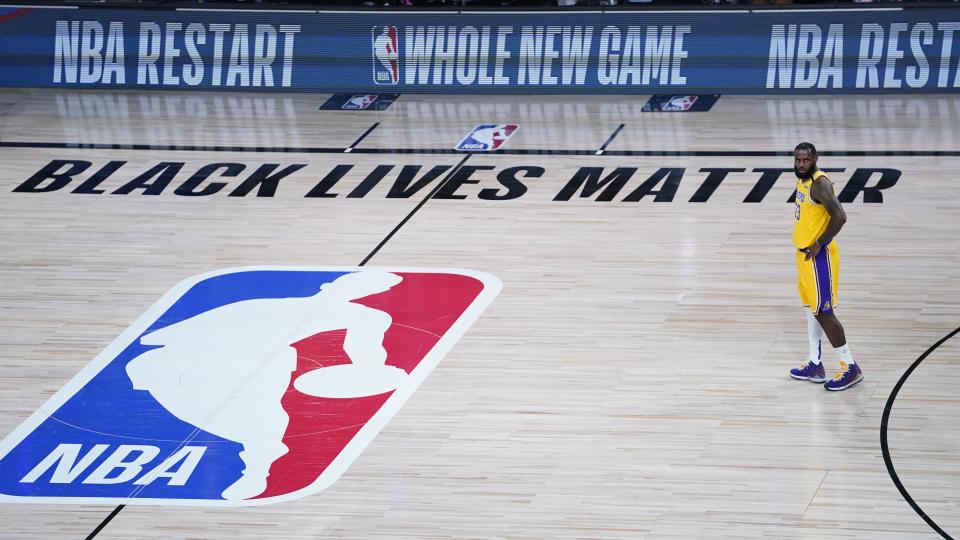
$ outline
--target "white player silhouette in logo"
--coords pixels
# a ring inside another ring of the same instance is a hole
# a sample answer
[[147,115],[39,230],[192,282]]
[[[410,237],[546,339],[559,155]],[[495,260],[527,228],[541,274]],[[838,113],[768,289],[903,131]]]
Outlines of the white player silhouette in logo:
[[245,466],[241,477],[221,494],[226,499],[248,499],[265,491],[269,470],[274,461],[289,451],[282,439],[290,419],[280,403],[297,365],[297,353],[292,344],[323,331],[346,329],[343,348],[352,363],[315,369],[300,376],[293,384],[298,391],[320,397],[359,397],[383,393],[397,388],[408,376],[404,370],[385,364],[387,355],[382,338],[392,322],[390,314],[350,301],[389,290],[403,279],[398,275],[377,270],[365,270],[344,275],[323,287],[311,297],[251,299],[224,305],[141,336],[140,344],[161,346],[135,357],[125,368],[135,389],[146,390],[173,415],[208,432],[244,445],[239,455]]
[[374,38],[373,47],[375,58],[391,76],[390,82],[397,82],[399,77],[397,66],[399,56],[396,45],[389,32],[391,27],[387,26],[382,28],[381,32]]

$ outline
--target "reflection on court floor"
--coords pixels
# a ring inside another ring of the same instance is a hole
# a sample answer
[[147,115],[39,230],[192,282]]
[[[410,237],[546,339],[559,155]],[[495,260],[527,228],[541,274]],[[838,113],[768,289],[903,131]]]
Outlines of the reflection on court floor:
[[[402,96],[384,111],[320,111],[326,94],[241,94],[10,90],[1,93],[0,154],[6,167],[0,187],[0,280],[9,285],[0,296],[0,436],[16,435],[0,448],[0,493],[99,498],[100,505],[2,504],[0,517],[10,538],[77,538],[98,529],[97,538],[427,537],[782,538],[925,538],[937,535],[903,499],[882,456],[879,426],[891,392],[909,366],[956,327],[960,292],[960,204],[953,195],[960,97],[721,98],[709,113],[642,113],[646,97]],[[837,240],[843,253],[838,310],[866,380],[836,394],[786,375],[806,357],[806,323],[797,296],[790,233],[793,205],[792,148],[803,139],[815,143],[849,219]],[[950,474],[958,408],[951,337],[919,363],[887,413],[890,462],[913,501],[950,536],[960,532],[956,475]],[[350,312],[329,325],[323,317],[297,317],[324,283],[337,283],[339,267],[403,277],[326,305],[318,313]],[[518,126],[495,152],[456,151],[453,147],[480,125]],[[182,280],[211,272],[217,287],[168,300],[170,312],[149,307]],[[432,286],[432,277],[462,275],[502,280],[503,291],[490,303],[496,284]],[[288,268],[254,291],[240,281],[250,268]],[[354,311],[372,349],[354,354],[349,336]],[[176,501],[266,502],[277,504],[231,508],[177,506]],[[339,376],[361,358],[370,364],[362,377]]]

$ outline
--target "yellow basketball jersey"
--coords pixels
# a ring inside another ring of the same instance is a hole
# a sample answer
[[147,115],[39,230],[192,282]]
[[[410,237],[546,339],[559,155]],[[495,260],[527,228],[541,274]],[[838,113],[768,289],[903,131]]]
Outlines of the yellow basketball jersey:
[[[793,244],[799,249],[808,247],[818,240],[826,229],[830,218],[829,214],[822,204],[813,202],[810,193],[813,184],[813,180],[804,181],[797,177],[796,192],[797,190],[794,228],[793,233]],[[814,180],[826,175],[819,170],[813,173]]]

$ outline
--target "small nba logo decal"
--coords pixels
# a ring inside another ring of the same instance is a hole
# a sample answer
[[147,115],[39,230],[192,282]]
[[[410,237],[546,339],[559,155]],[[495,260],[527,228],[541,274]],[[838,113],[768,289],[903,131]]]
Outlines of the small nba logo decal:
[[367,95],[356,95],[351,97],[342,107],[342,109],[351,110],[362,110],[366,109],[377,100],[378,95],[374,94],[369,94]]
[[681,95],[665,94],[655,94],[649,98],[641,110],[645,112],[703,112],[711,110],[712,106],[720,99],[720,94]]
[[686,111],[690,109],[697,100],[697,95],[690,95],[686,96],[673,96],[663,108],[664,111]]
[[491,275],[463,270],[268,267],[228,270],[197,276],[176,285],[43,406],[0,443],[0,502],[31,502],[240,506],[286,501],[321,491],[338,479],[498,293],[502,284]]
[[396,85],[399,81],[399,54],[397,26],[373,26],[372,33],[373,79],[375,84],[388,85]]
[[484,124],[476,127],[455,147],[456,150],[467,151],[490,151],[500,149],[518,128],[518,125],[512,124]]

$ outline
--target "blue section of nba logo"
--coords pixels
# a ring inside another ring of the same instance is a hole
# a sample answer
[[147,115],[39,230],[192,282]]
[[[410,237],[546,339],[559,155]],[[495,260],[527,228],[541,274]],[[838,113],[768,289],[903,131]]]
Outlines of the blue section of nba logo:
[[484,151],[489,149],[491,145],[490,142],[478,140],[476,137],[477,132],[483,132],[493,128],[496,124],[487,124],[483,125],[479,125],[460,142],[456,147],[457,150],[463,150]]
[[[223,490],[240,477],[244,467],[238,455],[244,449],[240,443],[218,437],[180,419],[162,406],[148,391],[135,389],[126,370],[128,363],[144,353],[160,347],[140,344],[140,337],[219,307],[251,299],[308,297],[347,272],[304,272],[257,270],[218,275],[195,284],[178,299],[57,410],[35,428],[0,460],[0,493],[14,496],[47,497],[193,499],[222,499]],[[161,473],[154,479],[149,479],[149,472]],[[217,335],[208,338],[215,343]]]

